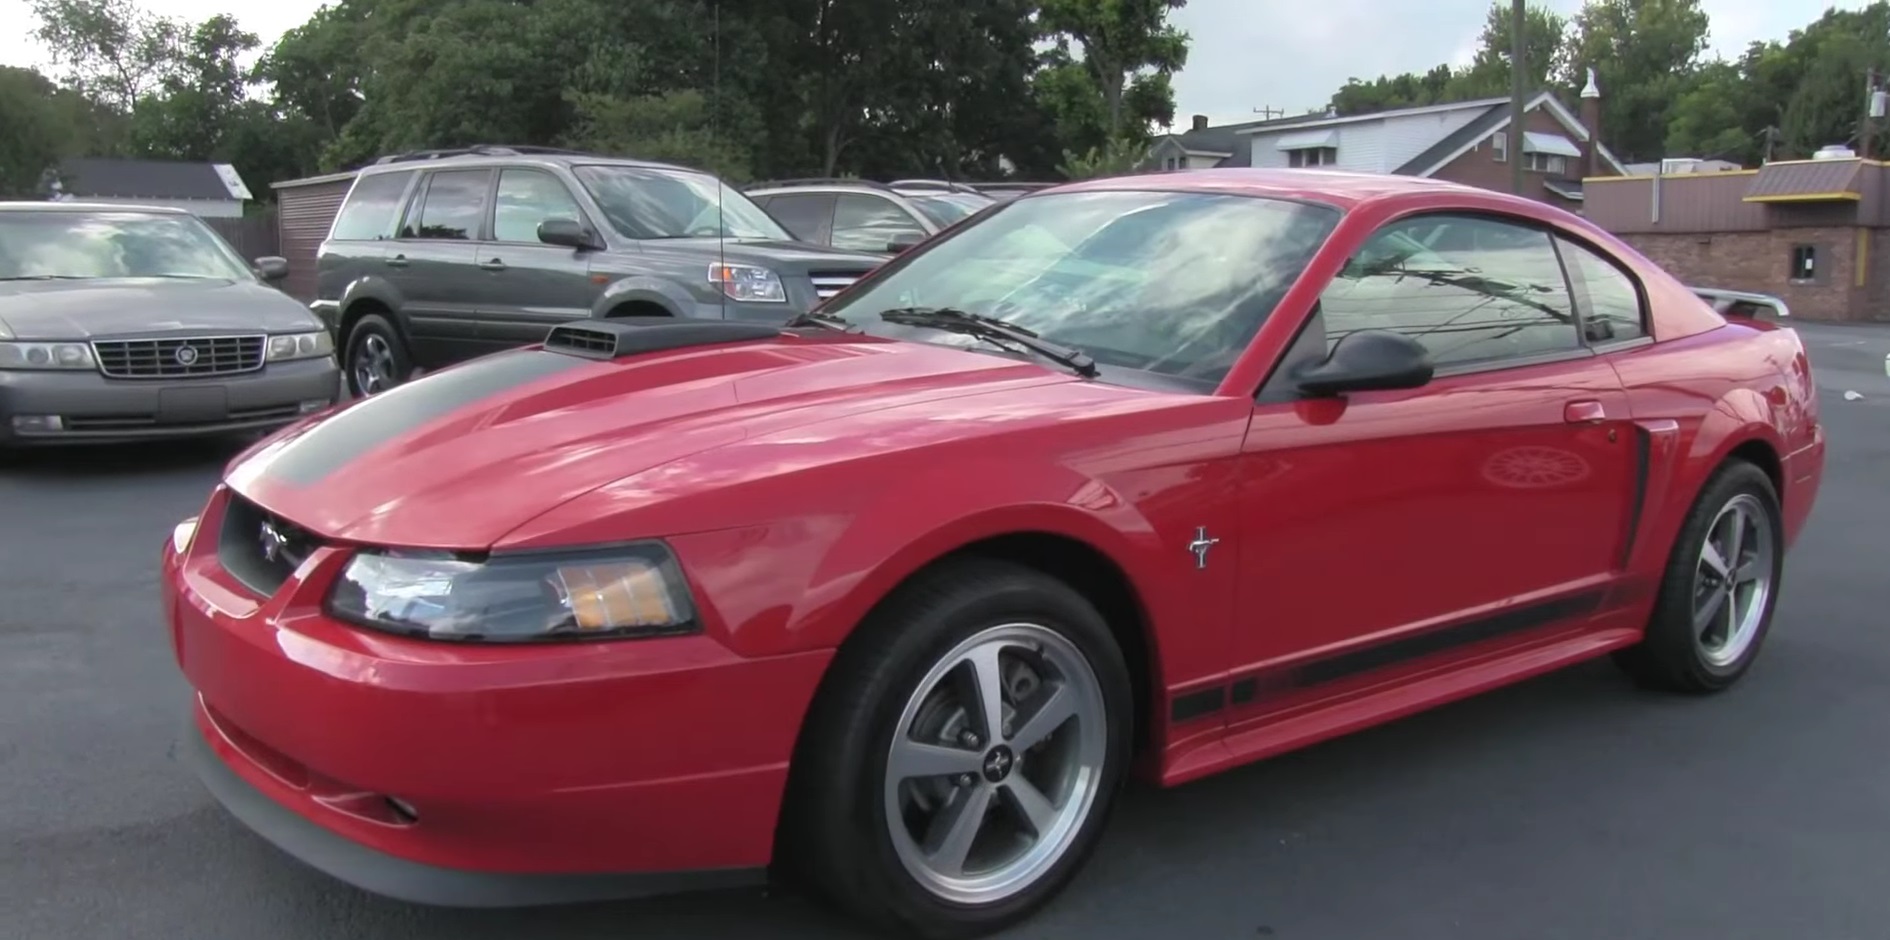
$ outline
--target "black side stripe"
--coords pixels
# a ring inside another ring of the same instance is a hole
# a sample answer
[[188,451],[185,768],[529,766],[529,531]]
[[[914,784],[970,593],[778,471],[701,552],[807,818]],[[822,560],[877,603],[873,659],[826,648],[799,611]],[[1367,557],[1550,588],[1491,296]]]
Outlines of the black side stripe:
[[537,350],[514,350],[473,361],[374,396],[326,420],[273,456],[265,471],[268,476],[296,486],[311,485],[370,451],[452,412],[515,387],[567,370],[592,364],[588,359]]
[[1651,452],[1651,433],[1645,428],[1635,424],[1630,431],[1634,453],[1634,475],[1627,531],[1619,564],[1624,567],[1629,563],[1638,538],[1638,530],[1643,520],[1649,481]]
[[1578,618],[1599,609],[1604,592],[1588,591],[1498,613],[1360,649],[1236,678],[1230,684],[1192,692],[1175,698],[1171,707],[1171,724],[1207,717],[1226,707],[1296,693],[1467,646]]

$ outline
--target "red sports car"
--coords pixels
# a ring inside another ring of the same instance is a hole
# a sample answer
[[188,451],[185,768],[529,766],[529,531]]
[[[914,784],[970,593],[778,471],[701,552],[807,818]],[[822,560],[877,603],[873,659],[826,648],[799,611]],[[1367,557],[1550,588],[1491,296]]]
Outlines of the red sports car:
[[906,935],[969,937],[1022,919],[1070,882],[1092,851],[1128,775],[1170,786],[1607,653],[1640,682],[1691,694],[1726,689],[1750,669],[1773,617],[1786,552],[1820,488],[1824,443],[1809,362],[1793,330],[1726,318],[1616,238],[1561,210],[1492,192],[1393,176],[1233,169],[1091,181],[1020,197],[895,259],[815,312],[786,323],[586,321],[554,328],[543,345],[484,357],[291,427],[234,460],[200,516],[179,525],[162,555],[164,602],[178,661],[194,690],[186,748],[214,796],[268,840],[330,875],[382,894],[441,905],[508,905],[621,896],[782,875]]

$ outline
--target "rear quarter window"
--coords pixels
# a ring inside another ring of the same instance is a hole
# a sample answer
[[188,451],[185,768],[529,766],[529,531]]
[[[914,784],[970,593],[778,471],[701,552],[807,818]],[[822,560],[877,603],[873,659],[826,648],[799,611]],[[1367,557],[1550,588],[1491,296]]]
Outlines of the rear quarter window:
[[329,237],[333,240],[375,240],[391,237],[407,186],[413,175],[410,171],[364,176],[356,181],[337,216]]

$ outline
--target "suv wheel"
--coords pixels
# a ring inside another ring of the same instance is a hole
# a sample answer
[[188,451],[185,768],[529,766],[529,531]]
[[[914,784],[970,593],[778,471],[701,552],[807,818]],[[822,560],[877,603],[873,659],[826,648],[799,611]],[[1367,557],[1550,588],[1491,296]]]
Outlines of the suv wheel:
[[349,334],[345,358],[345,367],[350,394],[359,397],[367,397],[403,383],[412,375],[412,363],[404,343],[389,321],[381,315],[371,313],[359,320]]

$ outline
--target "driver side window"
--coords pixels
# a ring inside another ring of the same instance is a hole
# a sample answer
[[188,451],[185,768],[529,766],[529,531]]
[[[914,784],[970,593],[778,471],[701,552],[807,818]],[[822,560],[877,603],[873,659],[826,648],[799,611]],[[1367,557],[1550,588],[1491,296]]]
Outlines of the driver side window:
[[1567,282],[1549,233],[1524,225],[1484,217],[1434,215],[1401,220],[1381,229],[1359,250],[1319,299],[1329,348],[1351,333],[1374,328],[1398,332],[1424,344],[1438,368],[1526,359],[1583,349]]

